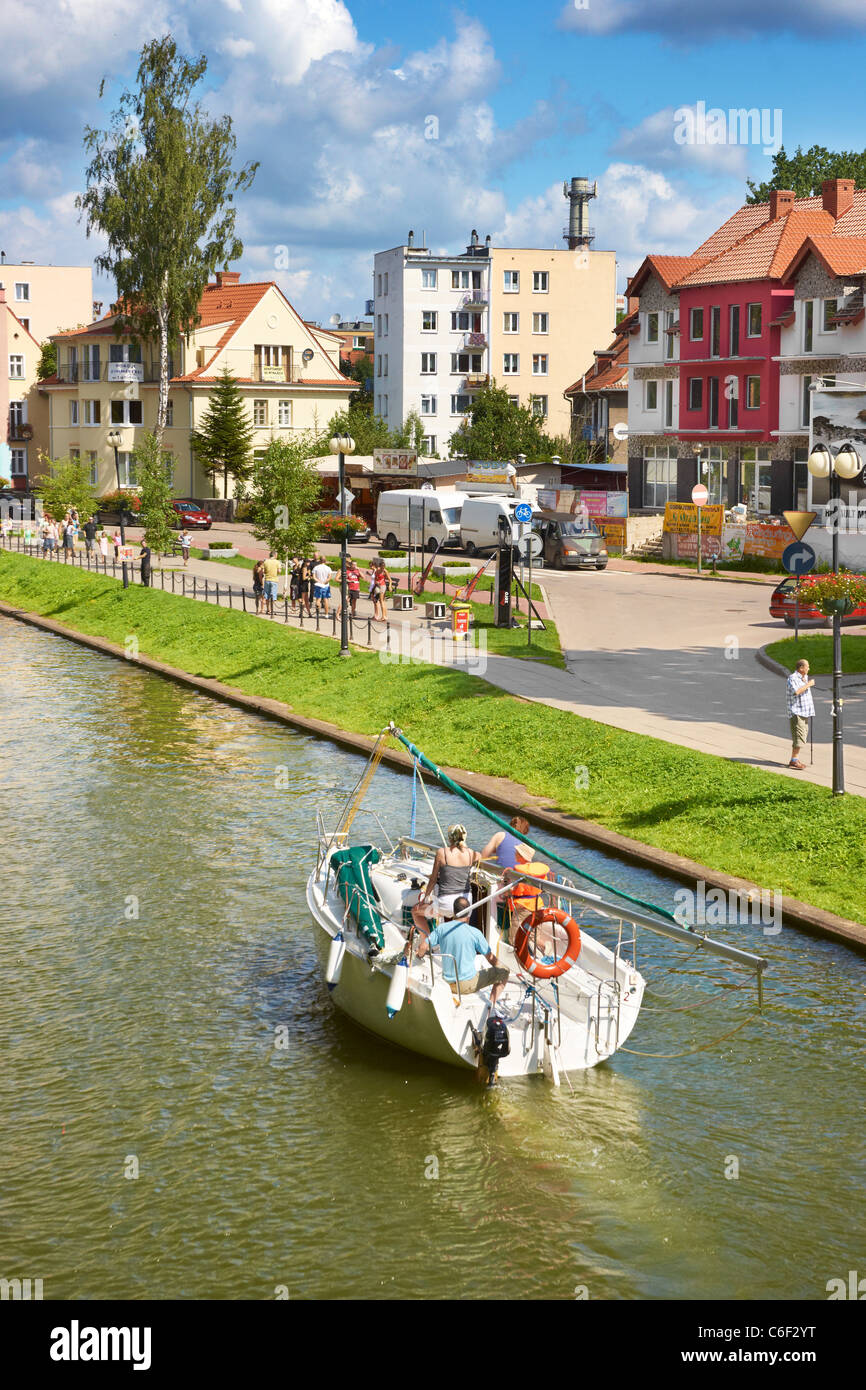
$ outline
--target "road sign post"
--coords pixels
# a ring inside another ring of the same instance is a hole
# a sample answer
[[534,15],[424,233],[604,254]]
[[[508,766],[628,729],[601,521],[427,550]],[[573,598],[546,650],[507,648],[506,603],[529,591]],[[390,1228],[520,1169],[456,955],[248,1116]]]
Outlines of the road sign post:
[[702,576],[702,528],[701,524],[702,508],[708,501],[708,491],[705,485],[698,483],[692,488],[691,499],[697,510],[697,574]]

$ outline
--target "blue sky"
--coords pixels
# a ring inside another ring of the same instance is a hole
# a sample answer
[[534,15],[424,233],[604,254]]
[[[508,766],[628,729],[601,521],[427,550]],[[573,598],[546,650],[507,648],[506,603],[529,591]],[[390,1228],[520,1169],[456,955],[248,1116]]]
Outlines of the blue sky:
[[[240,205],[244,278],[275,279],[307,318],[358,317],[370,290],[372,253],[403,241],[410,225],[437,249],[458,249],[473,226],[497,244],[556,246],[567,217],[561,182],[578,173],[599,181],[599,198],[590,211],[598,248],[617,250],[621,284],[647,252],[688,253],[746,198],[745,179],[768,177],[772,160],[759,144],[681,144],[673,137],[679,108],[760,108],[780,112],[784,146],[861,147],[866,97],[855,78],[865,52],[866,8],[861,0],[542,0],[537,6],[490,0],[462,7],[363,0],[216,0],[204,7],[185,0],[113,0],[108,8],[86,0],[5,0],[4,32],[15,35],[15,63],[6,65],[0,99],[0,245],[9,258],[82,264],[99,248],[86,240],[73,205],[84,179],[83,125],[104,125],[124,82],[131,81],[142,42],[170,30],[187,52],[209,56],[205,101],[212,113],[233,115],[241,160],[260,159],[257,181]],[[104,75],[110,78],[102,103],[96,93]],[[97,293],[108,299],[112,287],[96,280]],[[778,116],[766,128],[778,136]]]

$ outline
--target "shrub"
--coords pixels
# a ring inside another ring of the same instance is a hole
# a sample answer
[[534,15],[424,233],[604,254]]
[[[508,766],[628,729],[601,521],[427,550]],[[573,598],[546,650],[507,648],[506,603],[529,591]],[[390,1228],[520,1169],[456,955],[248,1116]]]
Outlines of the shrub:
[[377,553],[379,557],[383,559],[390,558],[406,558],[407,551],[401,550],[379,550]]
[[459,568],[463,569],[471,567],[469,560],[444,560],[440,562],[441,568]]
[[208,547],[211,551],[216,550],[234,549],[234,543],[230,541],[208,541]]

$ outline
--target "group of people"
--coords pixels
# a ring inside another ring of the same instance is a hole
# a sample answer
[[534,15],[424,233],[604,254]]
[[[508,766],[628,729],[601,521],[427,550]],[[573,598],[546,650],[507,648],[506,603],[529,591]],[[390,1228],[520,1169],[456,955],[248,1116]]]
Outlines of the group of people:
[[43,557],[50,557],[62,551],[66,562],[73,558],[77,541],[83,536],[87,554],[98,553],[103,562],[108,560],[111,545],[114,551],[114,559],[118,558],[121,541],[119,533],[110,533],[100,527],[97,517],[93,514],[82,526],[77,509],[73,507],[65,515],[61,522],[56,521],[46,514],[40,523],[39,532]]
[[[300,612],[312,618],[314,611],[329,616],[332,593],[333,572],[325,556],[317,554],[311,558],[297,557],[290,562],[286,595],[293,613]],[[278,597],[281,563],[271,551],[268,558],[257,562],[253,570],[252,583],[257,613],[274,618],[274,604]],[[367,573],[374,620],[386,621],[385,603],[389,590],[389,574],[383,561],[377,559],[371,565]],[[348,607],[352,619],[356,618],[363,576],[356,560],[349,556],[346,569]],[[336,612],[339,617],[342,610],[338,577],[337,584],[338,599]]]
[[[442,973],[459,1002],[460,997],[491,986],[491,1007],[495,1005],[507,982],[509,973],[499,962],[483,935],[470,921],[472,911],[471,880],[473,868],[483,863],[490,869],[525,869],[536,878],[546,876],[548,866],[532,863],[532,849],[520,838],[528,834],[530,823],[523,817],[515,814],[510,821],[511,830],[497,832],[480,851],[468,847],[465,826],[456,823],[448,828],[448,845],[437,851],[429,878],[412,910],[413,926],[419,937],[417,953],[421,958],[431,949],[438,947],[442,956]],[[537,884],[515,882],[508,897],[512,929],[518,927],[541,905]],[[488,963],[488,968],[479,970],[476,958],[480,954]],[[429,918],[435,918],[437,924],[430,930]]]

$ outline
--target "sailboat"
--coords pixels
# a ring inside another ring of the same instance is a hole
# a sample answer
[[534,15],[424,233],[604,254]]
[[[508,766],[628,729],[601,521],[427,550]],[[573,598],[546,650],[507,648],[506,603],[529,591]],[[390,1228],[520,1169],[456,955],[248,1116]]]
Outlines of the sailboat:
[[[472,869],[473,921],[509,978],[495,1003],[489,985],[463,995],[448,982],[445,962],[438,951],[419,953],[412,913],[431,874],[437,846],[414,836],[414,795],[412,823],[394,842],[375,813],[376,837],[353,834],[353,827],[389,739],[403,745],[413,759],[413,769],[439,827],[424,781],[424,773],[507,831],[511,825],[446,775],[391,722],[380,734],[365,768],[331,827],[318,812],[318,853],[306,889],[321,967],[334,1005],[367,1030],[406,1050],[465,1070],[474,1069],[488,1085],[500,1078],[539,1076],[558,1087],[563,1076],[606,1062],[627,1042],[637,1023],[647,983],[636,962],[637,933],[644,930],[746,967],[756,976],[760,998],[765,959],[701,934],[678,922],[670,911],[605,884],[528,836],[517,836],[534,852],[537,862],[511,871],[487,862]],[[529,916],[515,911],[518,889],[535,900]]]

